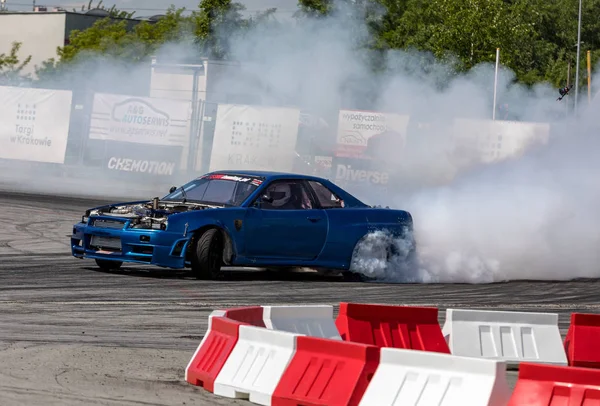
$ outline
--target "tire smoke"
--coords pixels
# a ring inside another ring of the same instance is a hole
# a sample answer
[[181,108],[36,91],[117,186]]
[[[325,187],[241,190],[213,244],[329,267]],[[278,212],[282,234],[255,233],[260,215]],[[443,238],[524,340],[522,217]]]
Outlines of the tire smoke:
[[410,269],[402,268],[402,256],[385,261],[368,247],[402,242],[388,240],[390,236],[380,233],[371,235],[356,261],[363,265],[357,272],[386,282],[463,283],[489,283],[523,279],[536,280],[563,280],[600,277],[600,252],[597,248],[600,243],[599,219],[600,187],[594,176],[600,168],[596,157],[600,144],[593,135],[579,136],[575,134],[514,160],[478,168],[464,174],[448,185],[436,188],[425,188],[410,195],[397,198],[397,206],[410,210],[414,219],[418,261]]

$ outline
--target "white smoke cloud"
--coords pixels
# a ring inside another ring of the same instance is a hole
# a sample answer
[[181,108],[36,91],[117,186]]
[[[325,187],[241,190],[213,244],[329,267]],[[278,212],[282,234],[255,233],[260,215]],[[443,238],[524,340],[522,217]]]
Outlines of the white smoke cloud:
[[595,157],[599,143],[591,137],[573,134],[570,138],[557,141],[540,151],[528,154],[520,159],[482,168],[457,180],[447,187],[421,191],[403,201],[415,217],[416,233],[421,249],[420,273],[423,280],[463,282],[494,282],[506,280],[525,279],[561,280],[582,277],[600,277],[598,245],[600,241],[600,234],[596,226],[599,219],[597,208],[600,190],[592,175],[600,168]]

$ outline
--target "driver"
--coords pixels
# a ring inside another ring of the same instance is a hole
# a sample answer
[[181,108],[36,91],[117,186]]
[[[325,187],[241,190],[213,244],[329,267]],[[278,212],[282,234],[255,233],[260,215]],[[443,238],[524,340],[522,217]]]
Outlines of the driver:
[[284,182],[273,185],[270,189],[268,193],[273,200],[270,206],[275,209],[290,210],[297,210],[311,208],[310,203],[304,205],[302,197],[303,193],[300,185],[290,184]]
[[269,196],[274,200],[271,202],[271,206],[275,208],[286,208],[285,206],[289,203],[292,195],[290,185],[286,183],[279,183],[274,185],[269,192]]

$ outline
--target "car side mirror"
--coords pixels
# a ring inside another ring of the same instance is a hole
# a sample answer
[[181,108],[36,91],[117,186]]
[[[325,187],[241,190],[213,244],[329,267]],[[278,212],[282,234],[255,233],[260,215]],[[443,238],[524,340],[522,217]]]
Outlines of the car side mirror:
[[169,191],[169,193],[172,193],[176,191],[177,189],[177,187],[176,186],[172,186]]

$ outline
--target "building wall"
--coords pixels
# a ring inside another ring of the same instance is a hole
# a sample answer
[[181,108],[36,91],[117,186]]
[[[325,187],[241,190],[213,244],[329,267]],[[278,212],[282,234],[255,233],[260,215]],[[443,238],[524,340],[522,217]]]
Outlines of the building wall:
[[[84,30],[92,26],[95,22],[106,17],[101,16],[89,15],[78,13],[66,12],[65,35],[68,39],[69,33],[73,30]],[[133,27],[141,22],[140,20],[130,19],[112,19],[116,21],[126,20],[127,29],[129,30],[133,29]]]
[[[20,61],[31,55],[32,59],[23,71],[24,74],[31,74],[35,79],[35,66],[41,66],[42,62],[52,58],[57,58],[57,48],[65,45],[72,30],[85,30],[101,19],[106,18],[103,16],[87,15],[79,13],[63,12],[27,12],[23,13],[0,13],[0,54],[10,52],[13,41],[21,42]],[[128,30],[140,23],[140,20],[127,19]]]
[[34,76],[36,65],[41,66],[42,62],[57,57],[57,47],[64,46],[65,36],[65,27],[66,13],[2,13],[0,16],[0,53],[9,53],[13,42],[22,42],[19,58],[22,61],[31,55],[32,59],[22,72]]

